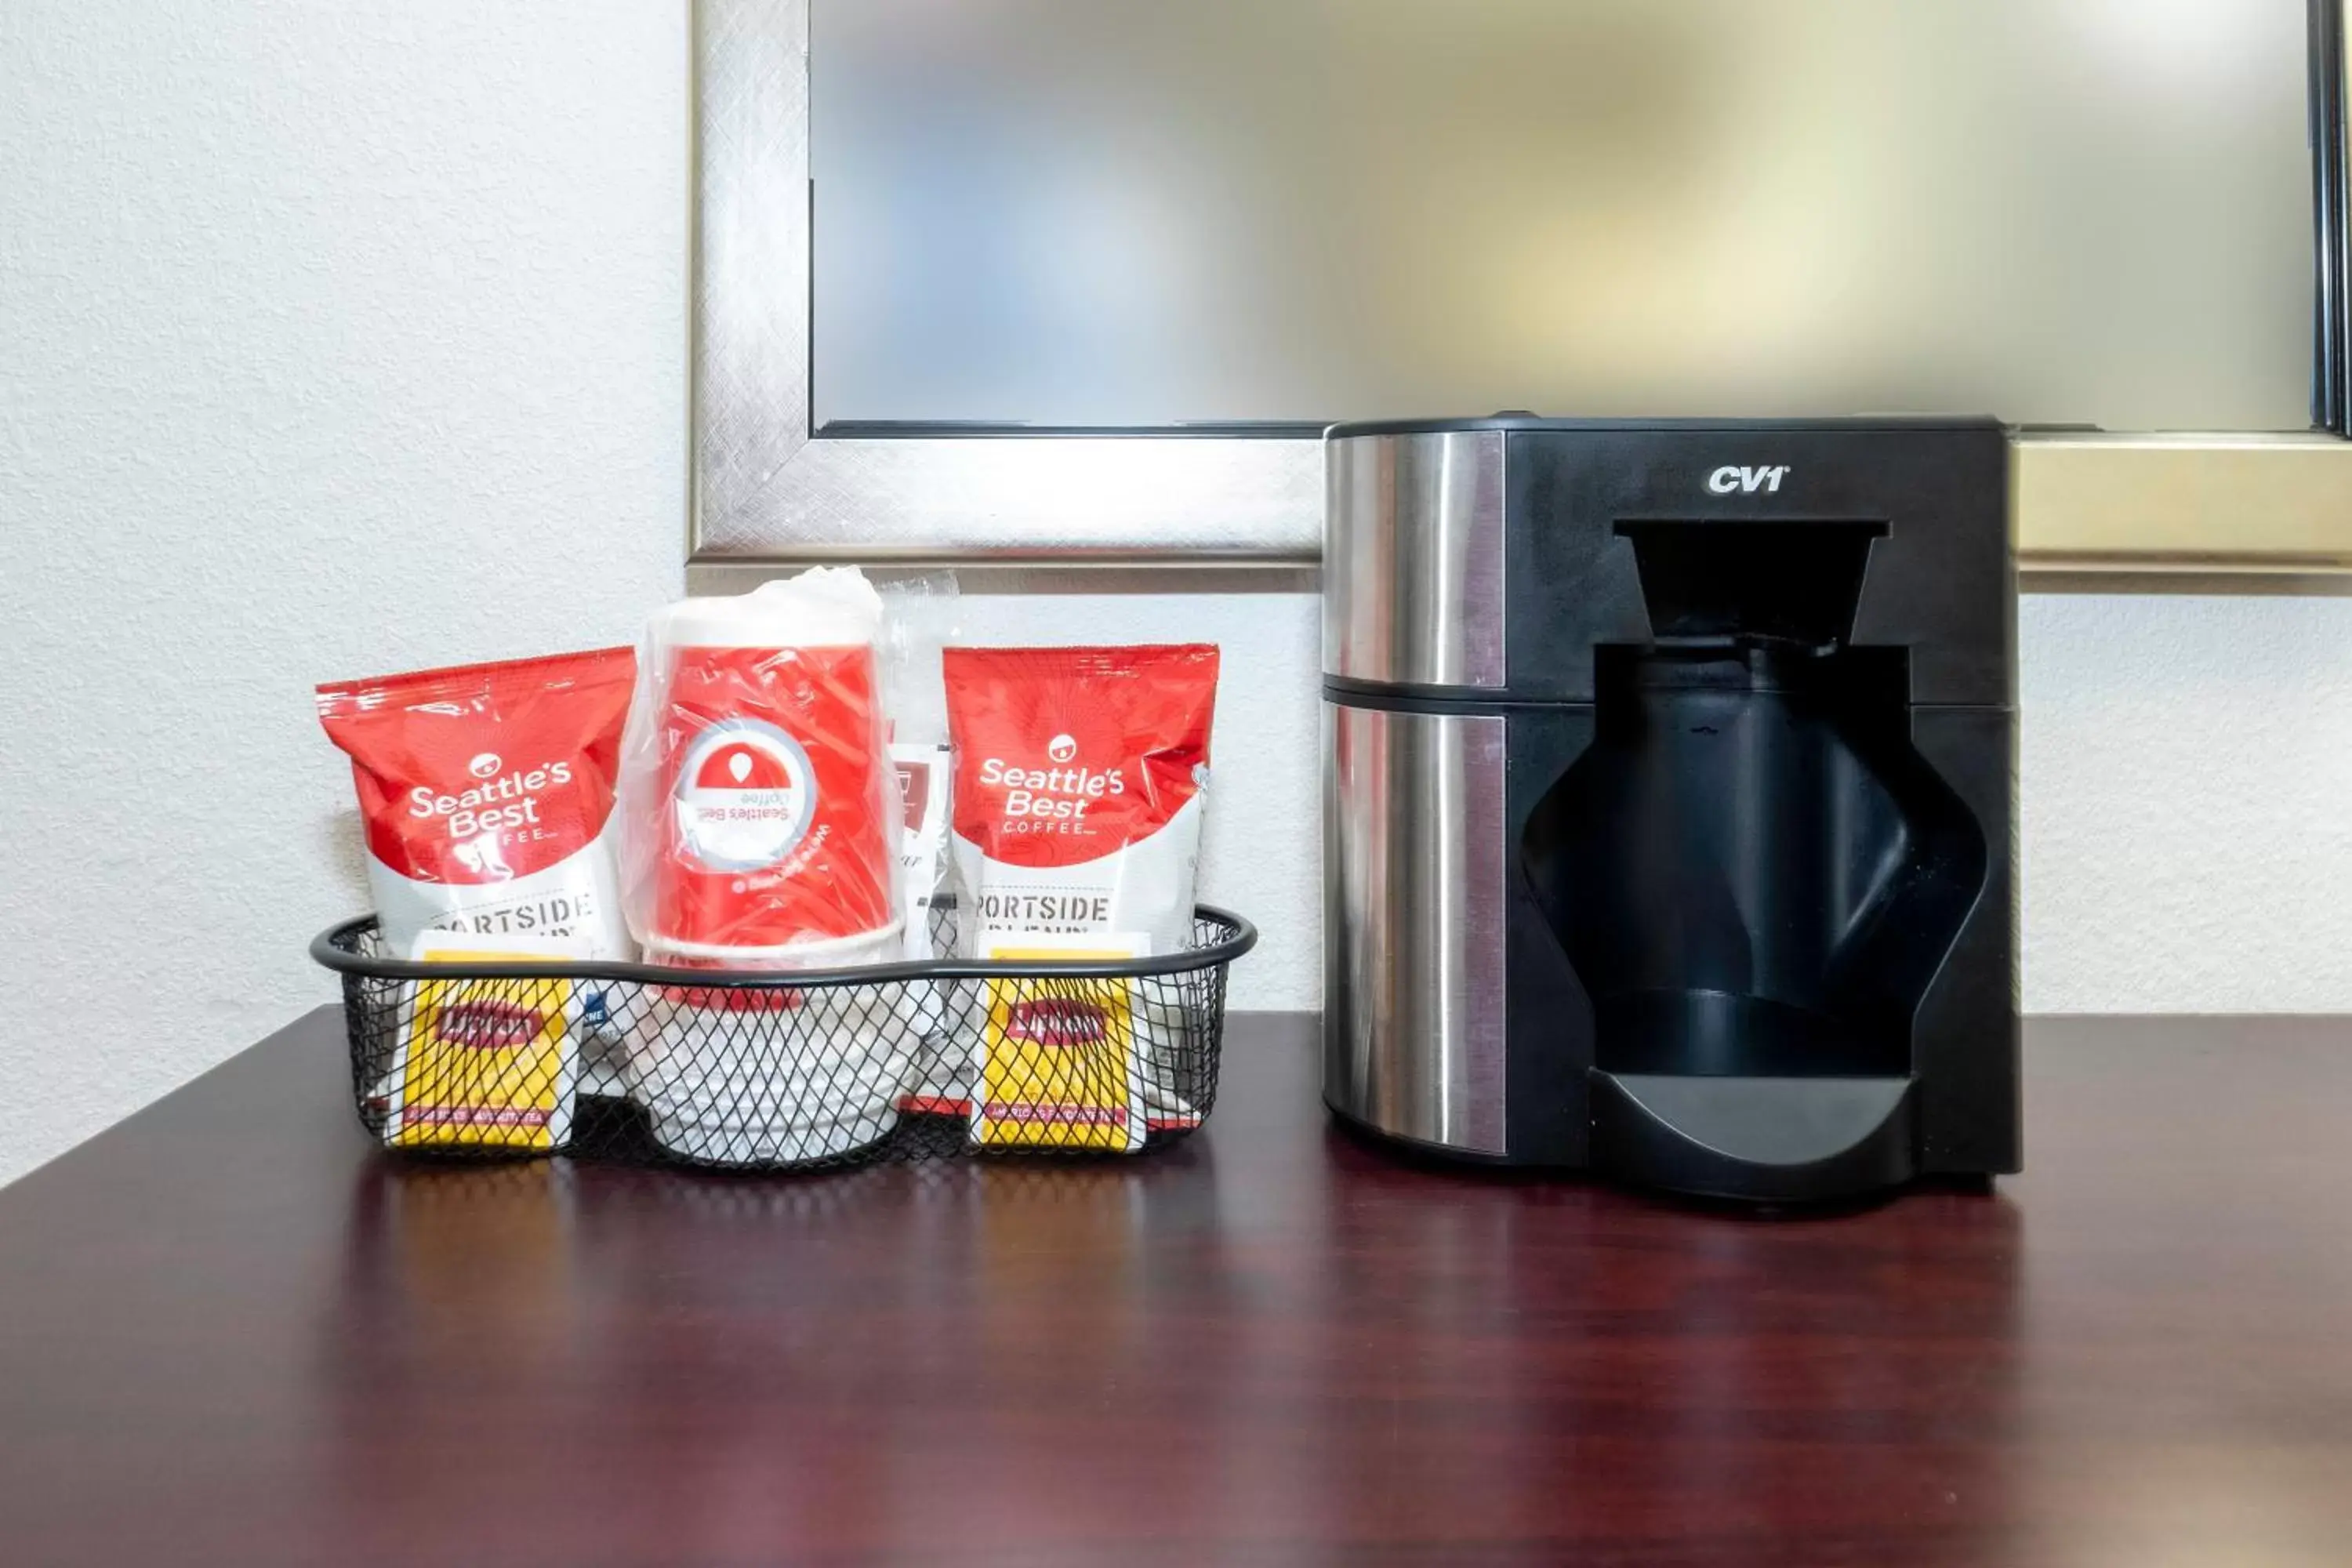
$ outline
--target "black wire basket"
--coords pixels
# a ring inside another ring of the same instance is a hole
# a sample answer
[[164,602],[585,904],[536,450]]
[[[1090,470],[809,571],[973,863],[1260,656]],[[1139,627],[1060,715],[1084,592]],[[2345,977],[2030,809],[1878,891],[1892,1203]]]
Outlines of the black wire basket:
[[[869,1162],[983,1155],[1113,1155],[1162,1146],[1201,1126],[1214,1107],[1229,965],[1256,943],[1255,928],[1230,911],[1199,906],[1185,951],[1154,958],[1055,963],[950,958],[859,968],[758,973],[672,969],[634,963],[470,960],[422,963],[389,956],[373,916],[347,921],[313,940],[312,957],[341,975],[355,1101],[362,1125],[391,1149],[455,1158],[551,1155],[769,1171],[813,1171]],[[945,902],[930,913],[934,952],[956,952],[957,911]]]

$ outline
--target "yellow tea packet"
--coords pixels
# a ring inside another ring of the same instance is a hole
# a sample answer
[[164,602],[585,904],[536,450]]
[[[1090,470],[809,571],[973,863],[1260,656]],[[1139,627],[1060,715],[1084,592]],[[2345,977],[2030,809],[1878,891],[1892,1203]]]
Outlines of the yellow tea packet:
[[[988,980],[970,1137],[976,1146],[1118,1150],[1131,1152],[1142,1147],[1148,1131],[1141,1059],[1137,1047],[1131,979]],[[1110,949],[1097,938],[1085,949],[986,944],[982,957],[1020,962],[1045,962],[1136,956],[1141,943]]]
[[[415,982],[408,1021],[394,1066],[384,1141],[394,1147],[462,1147],[551,1151],[568,1141],[577,1083],[577,1056],[573,1038],[578,984],[562,979],[454,979]],[[430,930],[419,935],[410,956],[422,962],[538,963],[563,955],[526,939],[471,937]]]

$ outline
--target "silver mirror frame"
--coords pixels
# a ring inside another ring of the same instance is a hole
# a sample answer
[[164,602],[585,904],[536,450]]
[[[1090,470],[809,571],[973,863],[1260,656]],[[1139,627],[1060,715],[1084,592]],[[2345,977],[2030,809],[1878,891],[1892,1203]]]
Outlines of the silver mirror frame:
[[[1318,441],[1297,432],[1139,435],[985,430],[968,435],[818,436],[812,430],[809,0],[698,0],[690,581],[705,588],[814,561],[992,567],[1015,576],[1038,568],[1166,566],[1312,569],[1322,547],[1323,467]],[[2352,399],[2347,399],[2347,272],[2343,0],[2312,0],[2317,297],[2315,420],[2332,428],[2281,435],[2020,433],[2015,505],[2021,565],[2032,574],[2148,585],[2352,573]]]

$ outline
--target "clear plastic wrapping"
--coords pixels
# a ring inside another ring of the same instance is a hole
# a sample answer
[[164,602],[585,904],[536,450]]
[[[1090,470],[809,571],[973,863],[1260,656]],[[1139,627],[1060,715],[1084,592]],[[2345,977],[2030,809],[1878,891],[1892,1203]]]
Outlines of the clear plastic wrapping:
[[902,951],[898,844],[899,802],[883,706],[878,654],[884,619],[881,599],[855,568],[820,568],[733,598],[687,599],[656,613],[646,635],[642,678],[623,759],[622,875],[629,927],[650,960],[675,965],[768,969],[887,962]]

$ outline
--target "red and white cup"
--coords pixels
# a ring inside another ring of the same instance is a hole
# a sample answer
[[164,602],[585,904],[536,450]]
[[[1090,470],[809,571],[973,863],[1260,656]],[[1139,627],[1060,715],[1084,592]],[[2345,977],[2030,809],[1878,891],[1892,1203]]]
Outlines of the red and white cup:
[[[640,721],[633,727],[625,839],[632,922],[651,960],[674,966],[721,970],[808,970],[892,962],[901,954],[897,833],[900,803],[877,676],[881,600],[856,571],[820,569],[736,598],[687,600],[660,611],[653,622]],[[753,993],[667,987],[631,1036],[632,1093],[646,1107],[656,1140],[685,1157],[732,1163],[826,1158],[888,1133],[912,1056],[894,1018],[860,986]]]
[[[698,615],[690,602],[678,606],[656,635],[658,769],[646,838],[651,848],[646,947],[664,958],[738,968],[829,966],[877,961],[889,955],[898,940],[896,820],[898,804],[871,637],[776,644],[773,628],[733,616]],[[816,634],[859,629],[853,626],[814,626]]]

